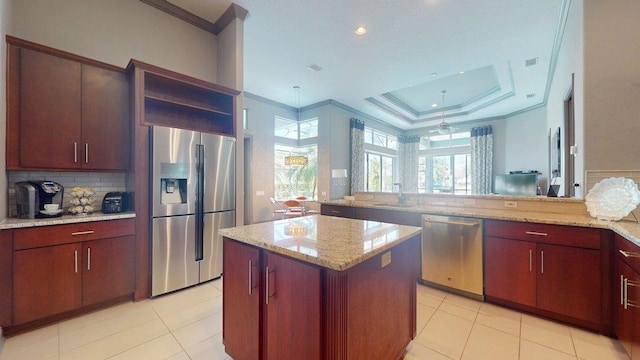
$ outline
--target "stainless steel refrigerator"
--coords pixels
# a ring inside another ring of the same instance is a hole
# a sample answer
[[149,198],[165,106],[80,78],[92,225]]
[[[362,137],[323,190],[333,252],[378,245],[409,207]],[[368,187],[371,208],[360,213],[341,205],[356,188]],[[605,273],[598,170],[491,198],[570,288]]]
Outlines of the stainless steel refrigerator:
[[151,295],[156,296],[220,277],[222,272],[222,242],[217,230],[235,225],[235,138],[173,128],[154,126],[152,130],[152,185],[152,282]]

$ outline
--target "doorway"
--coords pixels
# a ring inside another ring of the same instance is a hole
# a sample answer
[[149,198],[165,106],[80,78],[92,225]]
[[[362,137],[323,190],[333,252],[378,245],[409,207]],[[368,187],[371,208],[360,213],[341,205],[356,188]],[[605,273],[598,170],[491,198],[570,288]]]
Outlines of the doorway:
[[574,74],[572,74],[570,87],[566,93],[564,99],[564,126],[565,130],[564,135],[564,146],[563,151],[565,155],[564,178],[564,192],[566,197],[575,197],[575,156],[572,150],[572,146],[576,144],[575,135],[575,120],[574,97]]

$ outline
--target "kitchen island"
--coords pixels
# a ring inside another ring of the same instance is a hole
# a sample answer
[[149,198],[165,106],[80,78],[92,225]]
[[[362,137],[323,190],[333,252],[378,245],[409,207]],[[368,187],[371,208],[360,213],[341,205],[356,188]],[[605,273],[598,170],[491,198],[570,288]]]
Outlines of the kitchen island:
[[226,352],[236,360],[251,359],[397,359],[402,358],[406,347],[416,334],[416,282],[419,272],[420,227],[315,215],[220,230],[224,240],[223,341]]

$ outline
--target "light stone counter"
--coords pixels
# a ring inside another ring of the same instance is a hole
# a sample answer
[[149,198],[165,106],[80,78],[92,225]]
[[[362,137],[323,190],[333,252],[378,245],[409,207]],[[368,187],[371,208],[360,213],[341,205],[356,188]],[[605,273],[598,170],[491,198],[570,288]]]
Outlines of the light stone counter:
[[416,235],[421,233],[421,228],[387,223],[317,215],[267,222],[219,230],[219,234],[232,239],[327,268],[339,271],[345,270],[403,242]]
[[[524,211],[504,209],[494,209],[467,207],[423,205],[414,205],[405,207],[384,205],[386,206],[375,205],[379,203],[368,201],[357,201],[347,202],[343,200],[328,201],[321,204],[372,208],[414,212],[428,214],[471,217],[485,219],[508,220],[513,221],[543,223],[552,224],[574,226],[609,229],[627,239],[636,245],[640,247],[640,224],[631,220],[609,221],[599,220],[588,215],[582,214],[558,213],[535,211]],[[537,201],[544,201],[545,197],[540,197],[540,200],[534,199]]]
[[64,215],[59,217],[47,218],[26,219],[10,218],[0,221],[0,230],[5,229],[9,229],[33,227],[66,224],[88,222],[120,219],[133,218],[137,215],[133,212],[106,214],[99,212],[84,216],[70,215]]

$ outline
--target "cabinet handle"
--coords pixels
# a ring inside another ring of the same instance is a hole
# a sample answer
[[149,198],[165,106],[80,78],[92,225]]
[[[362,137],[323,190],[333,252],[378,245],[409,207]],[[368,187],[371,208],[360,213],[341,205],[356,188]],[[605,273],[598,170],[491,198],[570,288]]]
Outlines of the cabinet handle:
[[270,294],[270,286],[269,281],[270,273],[273,273],[274,271],[269,269],[268,265],[266,268],[265,277],[265,301],[267,306],[269,303],[269,298],[273,296],[274,295]]
[[87,270],[91,270],[91,250],[89,246],[87,249]]
[[635,252],[626,251],[622,250],[618,250],[620,254],[627,258],[636,258],[640,257],[640,254]]
[[90,230],[86,231],[72,232],[71,234],[72,236],[83,235],[93,234],[96,231]]
[[623,307],[625,304],[624,296],[625,290],[625,288],[624,275],[620,275],[620,292],[621,290],[620,297],[620,303]]
[[331,210],[330,212],[335,214],[339,214],[341,212],[338,210]]
[[625,311],[628,307],[628,291],[627,287],[628,283],[628,279],[626,277],[623,281],[623,285],[624,293],[623,291],[624,297],[624,301],[623,303]]
[[546,233],[530,231],[529,231],[524,232],[528,235],[541,236],[548,236],[548,234]]
[[252,267],[255,266],[252,261],[253,260],[249,260],[248,263],[248,277],[249,289],[248,291],[249,295],[252,295],[252,290],[254,287],[252,281]]
[[74,252],[74,272],[77,273],[78,273],[78,252],[76,249]]
[[529,270],[531,273],[532,269],[532,249],[529,249]]
[[87,143],[85,143],[85,163],[89,164],[89,144]]
[[541,251],[541,274],[545,273],[544,272],[544,251]]
[[78,161],[78,146],[77,142],[74,142],[74,163],[77,163]]

